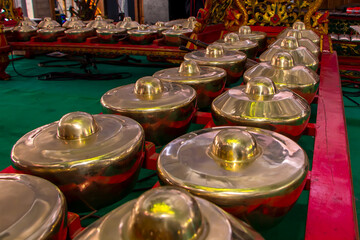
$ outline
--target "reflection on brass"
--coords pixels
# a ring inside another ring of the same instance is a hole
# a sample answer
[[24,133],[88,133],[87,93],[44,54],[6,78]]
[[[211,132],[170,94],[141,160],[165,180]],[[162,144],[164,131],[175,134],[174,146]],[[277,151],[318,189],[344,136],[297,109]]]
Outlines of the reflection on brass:
[[252,67],[245,71],[244,76],[244,82],[248,82],[252,78],[261,76],[270,78],[278,87],[285,87],[290,89],[302,97],[310,104],[313,100],[316,94],[318,88],[319,82],[319,75],[311,69],[306,67],[302,65],[295,64],[293,57],[289,53],[285,52],[278,52],[271,57],[271,62],[262,62]]
[[14,36],[17,41],[29,41],[32,36],[36,36],[37,31],[37,27],[32,24],[32,22],[28,21],[21,21],[13,30]]
[[185,60],[191,60],[195,61],[198,65],[203,66],[222,67],[227,73],[227,84],[236,83],[240,78],[244,70],[245,64],[247,58],[245,54],[241,52],[237,51],[232,51],[224,49],[220,44],[216,43],[210,45],[204,50],[200,50],[187,53],[184,57]]
[[158,79],[151,77],[144,77],[139,79],[136,83],[118,87],[110,90],[102,96],[101,101],[104,113],[114,113],[130,117],[140,123],[144,129],[147,140],[153,142],[157,145],[162,145],[185,133],[189,126],[196,110],[196,92],[191,86],[163,82]]
[[163,31],[162,33],[164,37],[165,42],[167,45],[174,46],[186,45],[186,41],[181,39],[179,36],[182,35],[189,37],[193,31],[192,29],[188,28],[183,28],[182,25],[178,24],[174,24],[171,29]]
[[91,28],[96,29],[106,28],[107,24],[108,26],[109,24],[107,21],[103,19],[101,15],[97,15],[99,16],[96,16],[95,20],[90,21],[86,26],[87,28]]
[[147,26],[149,25],[140,24],[137,29],[132,29],[127,31],[128,35],[129,33],[131,43],[136,44],[142,44],[140,45],[146,44],[150,44],[156,39],[158,35],[158,31],[156,29],[152,29]]
[[53,20],[49,17],[45,17],[38,25],[37,27],[40,28],[58,27],[60,27],[60,25],[57,21]]
[[92,36],[95,35],[95,32],[93,28],[83,27],[79,25],[76,25],[76,26],[72,28],[65,31],[65,34],[68,40],[72,42],[84,42],[86,39],[87,38]]
[[259,50],[263,50],[266,49],[267,39],[267,35],[265,32],[253,31],[251,30],[250,26],[241,26],[238,31],[239,38],[242,39],[248,39],[257,41],[259,46]]
[[294,139],[298,138],[304,130],[309,120],[310,114],[310,105],[302,98],[288,89],[282,88],[277,88],[270,78],[258,76],[248,80],[246,85],[232,88],[216,98],[213,102],[211,108],[215,125],[237,125],[258,127],[275,131],[283,134]]
[[301,35],[302,38],[306,38],[309,39],[316,44],[319,45],[320,41],[320,37],[313,31],[309,29],[306,29],[305,24],[302,22],[295,22],[292,27],[293,28],[287,28],[280,33],[277,37],[278,39],[282,39],[286,37],[289,31],[293,29],[296,30],[300,31]]
[[144,155],[144,133],[142,127],[132,119],[121,116],[106,114],[92,116],[83,112],[74,112],[66,115],[59,121],[38,128],[26,134],[16,142],[12,150],[11,157],[15,167],[26,173],[38,176],[46,179],[57,185],[64,194],[70,209],[78,211],[86,211],[100,208],[120,200],[130,191],[135,184],[141,167]]
[[273,226],[289,211],[299,196],[305,184],[309,165],[307,156],[303,149],[292,140],[280,134],[270,131],[257,128],[245,127],[232,127],[228,126],[204,129],[186,134],[170,142],[162,151],[159,156],[157,165],[160,180],[165,184],[183,188],[195,195],[211,201],[235,216],[246,221],[256,228],[265,228]]
[[67,211],[65,199],[61,191],[55,185],[44,179],[26,174],[8,174],[2,173],[0,176],[0,181],[1,195],[0,200],[1,208],[0,227],[0,238],[5,239],[63,239],[67,232]]
[[71,16],[69,20],[64,23],[63,23],[62,27],[67,28],[67,29],[74,28],[76,26],[85,27],[85,25],[78,17],[74,16]]
[[295,63],[295,64],[300,65],[304,65],[315,71],[316,71],[319,65],[319,61],[316,56],[313,55],[307,48],[303,47],[299,47],[299,43],[298,43],[297,39],[291,36],[288,36],[281,40],[280,46],[276,45],[262,53],[259,58],[261,62],[270,61],[275,54],[279,52],[287,52],[292,56]]
[[210,106],[212,101],[219,95],[221,94],[225,86],[226,80],[226,72],[224,69],[216,67],[198,66],[196,62],[191,60],[185,60],[180,66],[180,67],[161,70],[157,72],[152,76],[159,79],[164,82],[169,82],[188,85],[192,87],[196,90],[197,96],[197,104],[199,108],[206,108]]
[[57,40],[57,38],[64,35],[65,28],[59,27],[54,26],[56,25],[48,25],[38,30],[37,29],[37,34],[42,41],[52,42]]
[[131,17],[125,17],[123,20],[123,21],[118,22],[116,25],[117,29],[118,28],[129,30],[138,28],[138,27],[140,24],[138,22],[134,21],[132,21]]
[[237,51],[235,50],[241,51],[246,54],[247,58],[251,58],[251,59],[255,58],[258,50],[258,45],[257,41],[252,41],[248,39],[246,39],[240,40],[239,35],[235,33],[229,33],[224,36],[224,40],[219,40],[214,43],[222,44],[221,45],[222,47],[227,50],[232,50]]
[[92,224],[79,234],[74,240],[100,240],[107,236],[111,236],[115,239],[126,240],[124,239],[135,240],[201,240],[220,239],[237,240],[241,239],[256,240],[263,240],[261,236],[245,223],[236,219],[208,201],[200,198],[194,197],[186,191],[179,188],[166,186],[149,190],[136,199],[124,204]]
[[116,43],[119,39],[121,34],[125,34],[126,33],[126,29],[116,28],[114,24],[110,24],[105,27],[106,28],[101,28],[96,30],[97,35],[100,39],[101,42],[108,43]]

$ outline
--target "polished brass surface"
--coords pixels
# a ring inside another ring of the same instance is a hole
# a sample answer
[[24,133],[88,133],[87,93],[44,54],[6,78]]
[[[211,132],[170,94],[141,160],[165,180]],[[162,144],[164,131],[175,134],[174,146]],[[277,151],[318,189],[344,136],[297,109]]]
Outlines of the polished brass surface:
[[318,88],[319,82],[319,75],[311,69],[304,66],[295,64],[293,57],[289,53],[285,52],[278,52],[271,57],[271,62],[262,62],[246,70],[243,78],[244,82],[248,82],[252,78],[261,76],[270,78],[278,87],[284,87],[288,88],[296,93],[302,97],[310,104],[313,100],[316,94]]
[[159,178],[162,183],[183,188],[195,195],[211,201],[230,213],[246,221],[256,228],[265,228],[275,225],[289,211],[299,196],[305,184],[309,165],[307,156],[303,149],[294,141],[280,134],[263,129],[240,126],[232,128],[228,126],[204,129],[186,134],[170,142],[160,153],[157,164]]
[[183,35],[188,37],[191,35],[192,31],[192,29],[187,28],[183,28],[182,25],[178,24],[175,24],[171,29],[163,31],[164,39],[166,44],[171,46],[175,46],[186,45],[186,41],[183,40],[178,36]]
[[39,25],[34,21],[32,20],[28,17],[23,17],[23,20],[20,22],[27,22],[28,24],[26,25],[30,25],[36,27]]
[[153,77],[160,79],[162,81],[188,85],[192,87],[196,90],[197,96],[197,104],[199,108],[205,108],[210,106],[212,101],[219,95],[221,94],[225,86],[226,80],[226,72],[224,69],[216,67],[198,66],[195,61],[189,60],[185,60],[180,66],[180,67],[161,70],[155,73],[154,73]]
[[58,37],[66,35],[64,34],[65,28],[57,27],[56,27],[53,25],[49,25],[46,27],[44,27],[36,31],[39,38],[43,41],[50,42],[56,41]]
[[13,28],[14,38],[15,36],[16,41],[29,41],[31,37],[36,35],[37,27],[33,26],[33,25],[31,22],[27,21],[21,21],[18,25]]
[[230,89],[215,99],[212,104],[211,109],[213,114],[213,118],[216,125],[237,125],[258,127],[278,132],[294,139],[298,138],[304,130],[309,120],[310,114],[310,105],[302,98],[288,89],[282,88],[277,89],[274,83],[268,77],[256,77],[249,80],[245,86],[238,86]]
[[227,73],[227,80],[226,84],[236,83],[239,80],[243,73],[247,57],[244,53],[237,51],[226,50],[219,44],[215,43],[210,45],[204,50],[200,50],[187,53],[184,57],[185,60],[191,60],[195,61],[198,65],[205,66],[219,67],[224,69]]
[[[298,42],[299,46],[306,47],[312,54],[318,58],[319,58],[320,53],[320,49],[318,45],[311,41],[310,39],[306,38],[303,37],[301,31],[300,31],[296,29],[291,29],[287,32],[286,36],[291,36],[296,38]],[[275,42],[270,45],[269,48],[271,48],[276,45],[280,46],[283,39],[284,38],[278,38]]]
[[45,17],[44,20],[43,20],[39,23],[37,27],[40,28],[58,27],[62,27],[61,26],[57,21],[53,20],[49,17]]
[[87,39],[86,38],[93,36],[95,33],[95,32],[93,28],[88,28],[86,27],[84,28],[80,26],[76,26],[73,28],[69,29],[64,32],[68,40],[72,42],[83,42]]
[[290,29],[295,29],[300,31],[303,38],[305,38],[309,39],[313,42],[318,45],[320,44],[320,38],[314,31],[305,28],[305,24],[302,22],[298,21],[293,24],[292,28],[287,28],[284,30],[279,34],[278,34],[277,38],[285,38],[287,35],[288,31],[292,30]]
[[106,114],[93,116],[82,112],[74,112],[66,115],[59,121],[38,128],[26,134],[16,142],[12,150],[11,157],[15,167],[26,173],[42,177],[56,184],[64,194],[71,210],[81,211],[97,209],[113,203],[119,200],[129,192],[135,184],[142,164],[144,152],[144,133],[142,127],[132,119],[122,116]]
[[67,231],[66,226],[66,214],[67,214],[65,198],[61,192],[55,185],[44,179],[26,174],[0,174],[0,187],[2,192],[0,195],[0,238],[5,240],[8,239],[52,239],[65,240]]
[[101,15],[97,15],[99,16],[96,16],[95,20],[90,21],[86,26],[88,28],[92,28],[96,29],[107,28],[105,27],[111,23],[109,23],[107,21],[103,19]]
[[194,30],[195,27],[198,22],[197,21],[195,17],[193,16],[189,17],[185,22],[183,22],[182,26],[183,28],[187,28],[193,30]]
[[70,28],[74,28],[76,26],[85,27],[85,25],[78,17],[74,16],[71,16],[69,20],[64,23],[63,23],[62,27],[69,29]]
[[222,45],[224,49],[229,50],[238,50],[243,52],[246,54],[247,58],[251,58],[251,59],[255,58],[258,51],[258,44],[256,40],[252,41],[248,39],[242,39],[241,41],[237,33],[229,33],[224,36],[224,40],[219,40],[215,42],[218,43]]
[[167,186],[152,189],[144,193],[140,197],[125,204],[114,210],[88,227],[75,238],[75,240],[116,240],[120,239],[137,240],[222,240],[260,240],[264,238],[245,223],[236,219],[208,201],[200,198],[194,197],[187,192],[181,189]]
[[129,33],[131,43],[135,44],[139,44],[143,45],[146,44],[150,44],[156,39],[158,35],[158,31],[156,29],[152,29],[147,26],[149,25],[140,24],[137,29],[132,29],[127,31],[128,35]]
[[276,53],[281,52],[287,52],[293,57],[295,64],[300,65],[304,65],[310,68],[315,71],[317,70],[319,65],[319,61],[316,56],[313,55],[308,49],[304,47],[300,47],[298,42],[297,39],[291,36],[286,36],[281,42],[280,46],[276,45],[262,53],[259,58],[261,62],[267,61],[271,61],[272,58]]
[[135,21],[132,21],[131,17],[125,17],[123,20],[123,21],[118,22],[116,25],[117,28],[120,28],[128,30],[135,29],[139,27],[137,26],[141,25],[137,22]]
[[126,33],[126,29],[116,28],[115,25],[111,24],[108,24],[105,28],[101,28],[96,30],[97,35],[100,39],[100,41],[108,43],[117,43],[121,35]]
[[168,30],[172,27],[170,27],[166,26],[165,22],[157,21],[159,22],[157,22],[153,25],[149,26],[149,28],[157,31],[158,32],[158,36],[159,38],[163,36],[162,33],[163,31]]
[[257,41],[259,46],[259,50],[263,50],[266,49],[267,34],[263,32],[256,31],[252,31],[250,27],[251,26],[241,26],[238,31],[238,36],[239,34],[240,39],[244,39],[255,40]]
[[104,113],[113,113],[127,116],[136,120],[143,126],[147,140],[153,142],[158,145],[162,145],[183,134],[187,131],[196,110],[196,92],[191,86],[162,82],[158,79],[151,77],[145,77],[139,79],[136,83],[118,87],[110,90],[102,96],[101,101]]

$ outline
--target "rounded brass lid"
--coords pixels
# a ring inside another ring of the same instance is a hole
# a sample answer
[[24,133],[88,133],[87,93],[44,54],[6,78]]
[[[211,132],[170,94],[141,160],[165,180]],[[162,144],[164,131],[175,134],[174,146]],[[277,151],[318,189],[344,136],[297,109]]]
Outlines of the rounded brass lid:
[[31,22],[27,21],[21,21],[18,25],[14,27],[12,31],[17,32],[33,32],[37,31],[37,27],[34,26]]
[[290,90],[285,88],[277,88],[272,80],[266,77],[260,76],[249,79],[245,86],[238,86],[230,89],[215,99],[212,104],[212,109],[227,118],[236,121],[252,121],[262,123],[271,123],[276,124],[295,121],[308,115],[310,111],[310,107],[305,100]]
[[66,204],[64,196],[56,186],[47,180],[37,177],[25,174],[0,174],[0,187],[2,192],[0,196],[0,235],[2,239],[49,239],[55,234],[65,217],[66,211]]
[[123,20],[123,21],[118,22],[116,25],[117,28],[122,28],[128,30],[137,28],[140,24],[138,22],[134,21],[132,21],[131,17],[125,17]]
[[163,33],[163,35],[168,36],[176,36],[188,33],[191,33],[192,31],[192,29],[187,28],[183,28],[182,25],[178,24],[174,24],[176,25],[173,25],[171,29],[167,30],[166,29]]
[[172,185],[184,188],[192,193],[205,195],[211,198],[221,198],[224,202],[228,203],[259,196],[271,196],[275,192],[281,191],[285,187],[292,183],[302,181],[308,172],[308,159],[304,150],[294,141],[280,134],[267,130],[240,126],[232,127],[227,126],[204,129],[186,134],[170,142],[162,151],[159,156],[157,166],[160,179]]
[[32,26],[36,27],[39,25],[34,21],[32,20],[28,17],[23,17],[23,20],[19,22],[28,22],[28,25],[32,25]]
[[103,161],[109,161],[109,159],[127,155],[130,149],[144,138],[144,133],[142,127],[135,121],[127,117],[109,114],[91,115],[84,112],[73,112],[63,116],[59,121],[38,128],[26,134],[16,142],[12,150],[11,157],[13,162],[19,166],[25,166],[28,168],[49,168],[60,169],[77,168],[84,164],[91,164],[100,163]]
[[[303,37],[301,31],[300,31],[296,29],[291,29],[287,32],[286,36],[290,36],[296,38],[298,42],[299,46],[305,47],[312,53],[317,57],[319,57],[320,51],[320,50],[319,46],[310,40],[311,39],[305,38]],[[271,48],[276,45],[278,45],[280,46],[283,40],[283,38],[279,38],[273,43],[268,47]]]
[[59,27],[61,26],[57,21],[53,20],[49,17],[45,17],[44,20],[43,20],[38,24],[38,28],[48,28],[50,26]]
[[161,70],[157,72],[152,76],[159,79],[162,81],[192,84],[208,82],[214,81],[226,77],[226,72],[224,69],[216,67],[200,66],[194,61],[190,60],[186,60],[179,66],[181,67],[172,68]]
[[200,50],[191,52],[186,54],[184,57],[185,60],[192,60],[196,61],[199,65],[205,65],[208,63],[217,64],[241,62],[246,61],[247,56],[243,52],[227,50],[224,50],[223,46],[219,44],[215,43],[209,45],[206,49],[207,50]]
[[319,75],[314,71],[308,68],[303,65],[295,65],[293,58],[289,53],[285,52],[278,52],[271,58],[271,62],[262,62],[252,67],[245,71],[244,76],[244,81],[246,82],[255,77],[261,76],[268,77],[276,84],[281,86],[285,86],[289,88],[305,87],[307,86],[316,85],[319,81]]
[[287,52],[292,56],[295,63],[295,64],[300,65],[300,64],[304,65],[313,69],[315,69],[318,67],[319,61],[316,56],[313,55],[307,48],[303,47],[299,47],[299,45],[297,39],[291,36],[289,36],[282,39],[281,44],[280,46],[276,45],[262,53],[259,58],[261,62],[267,61],[271,61],[272,57],[277,53],[282,52]]
[[192,16],[188,18],[182,25],[183,28],[194,29],[196,25],[196,23],[198,23],[195,17],[193,16]]
[[156,78],[148,76],[139,79],[136,83],[118,87],[108,91],[101,97],[101,104],[108,109],[111,109],[115,111],[140,112],[148,112],[167,111],[170,109],[179,107],[193,101],[196,97],[196,92],[191,86],[162,82]]
[[105,20],[103,19],[101,15],[97,15],[95,19],[95,20],[90,21],[86,26],[88,28],[100,29],[101,28],[106,28],[107,24],[108,25],[110,24]]
[[241,26],[239,29],[238,34],[240,38],[241,39],[246,38],[252,40],[261,40],[266,38],[267,37],[266,33],[257,31],[252,31],[250,27],[251,26]]
[[234,33],[229,33],[225,35],[224,40],[219,40],[215,42],[218,43],[222,45],[224,49],[231,50],[246,50],[258,47],[258,43],[256,41],[252,41],[248,39],[240,39],[238,34]]
[[158,31],[159,32],[160,32],[170,29],[170,27],[166,26],[165,22],[159,21],[157,22],[153,25],[149,26],[150,29],[153,29]]
[[226,240],[239,239],[263,239],[261,236],[241,221],[234,218],[213,204],[201,198],[194,197],[184,190],[177,188],[166,186],[152,189],[144,193],[137,199],[131,201],[119,207],[91,225],[78,235],[75,239],[79,240],[83,239],[98,240],[106,239],[110,240],[115,239],[143,240],[147,239],[176,240],[191,240],[222,239]]
[[309,29],[306,29],[305,24],[302,22],[298,21],[293,24],[292,28],[287,28],[278,35],[277,38],[283,38],[287,36],[287,33],[293,29],[297,30],[301,32],[302,38],[307,38],[311,40],[313,42],[317,44],[319,44],[320,40],[320,37],[313,31]]
[[116,26],[112,24],[108,24],[105,28],[100,28],[95,31],[99,34],[117,34],[126,33],[126,29],[116,28]]
[[137,29],[132,29],[127,31],[129,35],[151,35],[157,33],[157,30],[149,28],[148,25],[142,24],[140,25],[139,25]]
[[62,26],[62,27],[67,28],[72,28],[76,26],[86,27],[85,26],[85,25],[78,17],[74,16],[70,17],[68,21],[65,22]]

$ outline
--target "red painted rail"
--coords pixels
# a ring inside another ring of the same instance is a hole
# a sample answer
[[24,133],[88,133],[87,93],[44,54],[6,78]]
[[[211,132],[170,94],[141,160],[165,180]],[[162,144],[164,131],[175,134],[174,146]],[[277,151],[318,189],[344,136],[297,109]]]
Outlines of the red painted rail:
[[318,101],[317,118],[315,126],[315,139],[314,152],[311,177],[310,182],[310,190],[305,238],[309,240],[326,239],[350,239],[359,239],[358,228],[353,188],[348,143],[340,77],[337,56],[336,52],[330,52],[328,46],[328,39],[324,39],[324,50],[322,54],[320,81]]

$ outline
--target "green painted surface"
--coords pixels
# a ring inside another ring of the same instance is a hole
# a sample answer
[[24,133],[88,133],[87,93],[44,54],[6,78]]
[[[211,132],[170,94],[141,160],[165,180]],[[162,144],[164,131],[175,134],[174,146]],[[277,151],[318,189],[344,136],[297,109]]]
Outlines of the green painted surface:
[[[10,157],[11,149],[18,139],[28,132],[38,127],[60,119],[64,114],[74,111],[83,111],[96,114],[101,112],[100,99],[105,92],[118,86],[135,82],[138,78],[151,75],[162,68],[156,68],[98,65],[99,73],[131,72],[132,77],[127,79],[96,81],[79,80],[53,81],[41,81],[34,77],[27,78],[18,76],[10,65],[6,71],[12,76],[11,81],[0,81],[0,110],[2,114],[0,120],[0,170],[11,164]],[[266,239],[304,239],[307,212],[308,192],[304,191],[295,205],[279,225],[266,231],[261,232]],[[355,191],[357,206],[359,207],[358,198],[360,194],[360,178],[358,173],[360,168],[360,149],[357,145],[357,138],[360,134],[360,115],[359,108],[355,107],[353,103],[345,99],[345,109],[347,120]],[[54,71],[70,71],[65,68],[38,68],[37,63],[51,59],[47,57],[38,57],[32,60],[26,59],[15,61],[15,66],[18,72],[27,75],[34,75]],[[123,203],[140,195],[144,188],[150,188],[158,178],[155,176],[147,180],[138,183],[135,188],[140,190],[133,192],[120,202],[98,211],[97,216],[101,216]],[[298,143],[305,149],[310,159],[312,159],[314,139],[308,136],[303,136]],[[153,174],[154,170],[141,170],[140,179]],[[312,105],[312,123],[316,120],[316,105]],[[90,217],[81,223],[85,226],[95,220],[95,217]],[[201,125],[193,124],[190,129],[194,130],[201,129]],[[146,62],[144,58],[138,57],[141,61]],[[70,69],[78,72],[82,72],[75,69]]]

